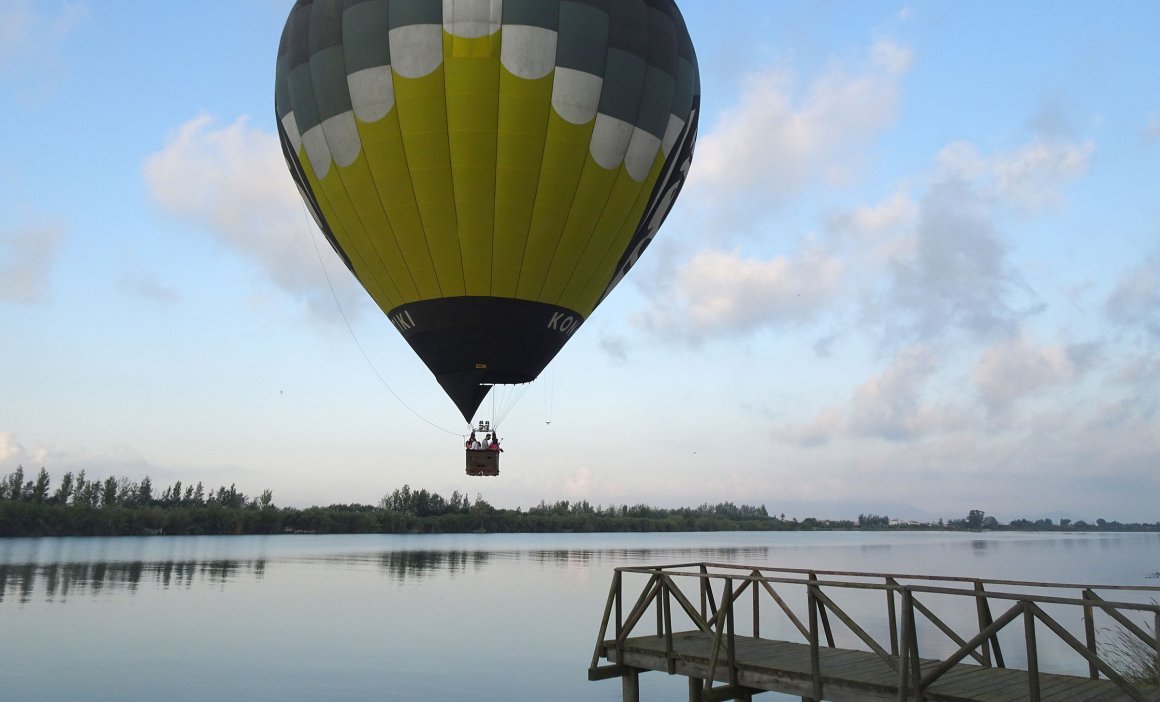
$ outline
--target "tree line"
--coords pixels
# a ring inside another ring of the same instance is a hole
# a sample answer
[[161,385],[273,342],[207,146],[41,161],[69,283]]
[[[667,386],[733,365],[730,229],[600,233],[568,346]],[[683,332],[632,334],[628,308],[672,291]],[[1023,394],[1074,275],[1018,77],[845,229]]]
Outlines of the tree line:
[[387,494],[375,505],[343,504],[309,508],[277,507],[268,488],[252,498],[233,485],[209,489],[201,482],[185,484],[179,480],[158,492],[148,476],[136,482],[124,477],[89,478],[84,471],[66,473],[55,485],[45,467],[32,477],[21,466],[0,480],[0,536],[52,536],[321,533],[467,533],[762,531],[880,529],[978,529],[1160,530],[1160,524],[1123,524],[1099,519],[1093,525],[1065,520],[1015,520],[1004,526],[981,510],[971,510],[965,518],[926,523],[900,522],[885,515],[860,514],[857,520],[792,519],[768,513],[766,507],[724,502],[693,507],[663,508],[646,505],[594,505],[587,500],[542,502],[525,510],[495,508],[478,493],[474,498],[456,491],[449,497],[406,485]]

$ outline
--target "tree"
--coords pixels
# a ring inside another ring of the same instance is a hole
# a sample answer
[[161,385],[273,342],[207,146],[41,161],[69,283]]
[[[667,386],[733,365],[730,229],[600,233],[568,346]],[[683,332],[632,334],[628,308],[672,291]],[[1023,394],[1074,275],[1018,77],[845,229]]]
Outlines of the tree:
[[38,503],[43,503],[48,500],[51,484],[49,475],[46,469],[42,466],[38,474],[37,478],[30,495],[32,501]]
[[150,478],[146,475],[142,480],[138,486],[137,493],[137,504],[148,506],[153,503],[152,486]]
[[966,521],[967,523],[967,528],[976,530],[982,529],[985,517],[985,513],[983,510],[973,509],[969,513]]
[[104,507],[111,507],[116,504],[118,493],[118,482],[115,477],[110,476],[102,483],[101,494],[101,505]]
[[15,471],[8,476],[7,483],[7,498],[15,501],[23,499],[24,470],[22,465],[18,465]]
[[89,500],[88,496],[91,489],[86,478],[86,474],[83,469],[76,475],[75,485],[72,491],[72,505],[85,505],[89,504]]
[[75,485],[73,473],[70,471],[64,474],[60,485],[52,498],[52,502],[58,504],[67,505],[72,496]]

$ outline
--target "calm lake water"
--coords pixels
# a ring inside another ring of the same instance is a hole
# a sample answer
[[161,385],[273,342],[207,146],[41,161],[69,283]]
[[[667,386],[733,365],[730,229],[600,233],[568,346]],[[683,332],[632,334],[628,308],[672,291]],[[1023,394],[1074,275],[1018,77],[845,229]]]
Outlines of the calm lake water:
[[[1160,534],[1014,534],[800,532],[756,533],[545,535],[182,537],[51,539],[0,539],[0,700],[238,701],[313,700],[620,700],[619,681],[587,682],[586,673],[614,566],[706,561],[782,567],[946,575],[1061,582],[1158,585],[1150,576],[1160,569]],[[685,680],[651,672],[641,678],[644,700],[685,699]]]

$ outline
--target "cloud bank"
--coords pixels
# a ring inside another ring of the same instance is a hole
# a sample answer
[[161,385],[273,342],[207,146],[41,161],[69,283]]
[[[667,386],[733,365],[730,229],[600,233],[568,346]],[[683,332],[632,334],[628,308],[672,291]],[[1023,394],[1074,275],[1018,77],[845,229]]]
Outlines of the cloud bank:
[[862,66],[853,67],[836,64],[800,92],[796,90],[797,77],[789,67],[779,66],[751,74],[744,81],[740,104],[723,111],[718,122],[702,133],[685,197],[695,201],[694,206],[708,210],[710,219],[730,229],[749,229],[761,214],[779,205],[814,182],[840,183],[850,179],[851,158],[893,123],[897,113],[901,80],[913,62],[910,49],[884,39],[872,46]]
[[47,302],[51,295],[51,271],[65,240],[64,230],[58,227],[41,225],[9,229],[0,228],[0,300],[20,304],[34,304]]
[[[329,285],[333,283],[344,310],[357,310],[365,299],[327,244],[323,242],[286,169],[278,139],[273,133],[252,127],[245,116],[223,126],[207,115],[201,115],[180,126],[163,149],[149,157],[143,166],[144,179],[155,202],[169,215],[197,226],[223,245],[258,265],[279,288],[305,303],[311,312],[325,320],[334,318],[334,306]],[[326,262],[330,284],[320,269],[319,256]]]

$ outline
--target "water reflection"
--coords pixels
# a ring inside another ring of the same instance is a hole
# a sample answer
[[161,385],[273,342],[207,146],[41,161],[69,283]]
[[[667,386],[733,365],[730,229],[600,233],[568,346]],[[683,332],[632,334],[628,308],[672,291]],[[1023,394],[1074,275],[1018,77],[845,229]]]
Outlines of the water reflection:
[[765,546],[755,547],[686,548],[662,548],[656,549],[640,548],[531,550],[518,555],[529,557],[533,561],[546,564],[586,566],[608,562],[647,562],[653,565],[670,564],[676,561],[685,562],[693,560],[728,561],[735,563],[764,561],[770,553],[770,548]]
[[481,571],[502,572],[516,565],[596,573],[604,578],[617,565],[665,565],[699,562],[837,570],[1028,578],[1030,566],[1042,563],[1043,579],[1058,581],[1087,577],[1092,581],[1133,582],[1156,568],[1152,563],[1142,569],[1135,558],[1130,572],[1104,558],[1091,558],[1090,573],[1078,574],[1075,556],[1085,549],[1090,557],[1110,549],[1156,548],[1156,535],[1063,535],[968,534],[746,534],[724,534],[561,536],[495,535],[480,536],[220,537],[166,537],[106,539],[48,539],[0,540],[0,606],[40,601],[62,603],[81,598],[97,598],[114,593],[135,594],[142,590],[219,589],[261,581],[272,568],[284,573],[303,570],[377,573],[396,587],[439,579],[452,580]]
[[768,560],[770,548],[765,546],[712,548],[665,548],[453,550],[400,550],[322,555],[286,555],[269,558],[220,558],[152,561],[74,560],[12,564],[0,563],[0,605],[13,602],[25,604],[35,599],[66,604],[70,597],[99,597],[103,594],[121,593],[134,594],[142,588],[160,589],[206,587],[224,588],[234,583],[262,580],[270,567],[316,566],[330,570],[378,569],[397,585],[434,578],[456,577],[470,571],[480,571],[498,561],[513,562],[526,561],[539,566],[586,569],[591,566],[629,562],[663,564],[701,560],[759,565]]
[[[382,570],[395,582],[400,584],[410,580],[419,580],[439,576],[449,575],[453,577],[461,574],[470,569],[475,570],[483,569],[496,554],[492,552],[482,551],[442,551],[426,550],[424,551],[398,551],[384,552],[377,555],[377,560]],[[345,561],[349,563],[350,558],[332,560]]]
[[0,604],[15,598],[20,604],[29,603],[38,589],[47,602],[67,602],[70,596],[87,596],[96,597],[107,592],[123,592],[134,593],[143,584],[165,589],[176,587],[190,588],[195,584],[211,584],[224,585],[240,575],[254,580],[261,579],[265,571],[265,560],[212,560],[208,561],[122,562],[69,562],[42,564],[0,565]]

